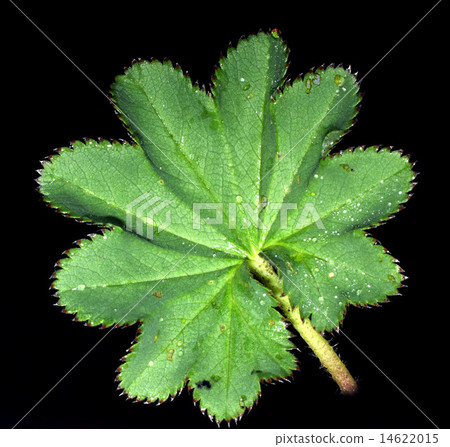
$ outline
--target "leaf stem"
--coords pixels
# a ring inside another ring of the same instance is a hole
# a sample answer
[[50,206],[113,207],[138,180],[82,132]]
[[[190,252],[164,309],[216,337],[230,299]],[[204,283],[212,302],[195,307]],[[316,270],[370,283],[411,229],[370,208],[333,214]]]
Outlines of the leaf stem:
[[277,301],[282,312],[319,359],[322,364],[328,371],[336,382],[341,390],[345,394],[351,394],[357,391],[357,386],[356,382],[344,364],[324,337],[314,329],[309,318],[302,319],[299,307],[292,306],[289,296],[284,294],[282,279],[278,277],[273,267],[268,261],[258,255],[247,262],[250,270],[265,286],[271,290],[274,298]]

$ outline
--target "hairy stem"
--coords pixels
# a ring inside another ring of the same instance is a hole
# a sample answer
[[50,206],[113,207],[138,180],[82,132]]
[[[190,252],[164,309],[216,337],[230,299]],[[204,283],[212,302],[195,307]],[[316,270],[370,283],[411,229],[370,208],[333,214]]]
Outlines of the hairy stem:
[[282,279],[280,279],[268,261],[257,255],[255,258],[248,261],[248,265],[251,272],[268,288],[272,291],[274,297],[277,301],[284,315],[298,332],[319,359],[322,364],[328,371],[336,382],[343,393],[348,394],[354,393],[357,389],[357,384],[339,357],[334,351],[325,338],[314,329],[309,318],[302,319],[299,307],[293,307],[288,295],[284,295]]

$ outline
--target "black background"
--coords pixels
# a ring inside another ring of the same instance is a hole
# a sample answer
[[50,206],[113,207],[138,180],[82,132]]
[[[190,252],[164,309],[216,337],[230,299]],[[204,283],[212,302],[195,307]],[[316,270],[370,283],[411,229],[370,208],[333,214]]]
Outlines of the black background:
[[[106,332],[84,326],[54,307],[48,280],[61,253],[96,228],[63,218],[40,202],[34,181],[40,160],[51,154],[53,149],[83,137],[129,138],[106,98],[10,3],[3,18],[10,32],[3,43],[3,106],[7,116],[2,143],[4,178],[8,180],[3,196],[7,230],[2,233],[8,292],[2,293],[2,358],[1,427],[12,427]],[[448,122],[444,99],[449,87],[441,62],[448,57],[444,43],[443,3],[439,5],[363,79],[362,90],[365,94],[358,122],[337,148],[361,145],[392,145],[410,155],[419,174],[414,194],[404,210],[386,224],[371,231],[401,262],[408,279],[401,295],[377,309],[350,309],[342,326],[345,333],[437,426],[445,426],[443,404],[448,385],[446,336],[448,288],[448,265],[446,235]],[[207,86],[219,57],[243,35],[277,27],[291,50],[288,77],[294,77],[322,64],[342,63],[363,76],[417,23],[436,2],[370,2],[350,1],[243,4],[217,3],[182,5],[172,2],[87,2],[34,2],[17,0],[17,4],[105,94],[114,78],[135,58],[166,58],[178,63],[194,79]],[[300,342],[300,371],[294,374],[293,382],[262,386],[262,398],[237,427],[246,428],[434,428],[431,422],[343,335],[335,334],[332,341],[361,386],[357,397],[343,397],[304,344]],[[23,428],[215,428],[193,403],[189,392],[185,390],[175,401],[160,406],[135,404],[118,395],[114,379],[120,359],[136,335],[136,326],[111,332],[17,427]]]

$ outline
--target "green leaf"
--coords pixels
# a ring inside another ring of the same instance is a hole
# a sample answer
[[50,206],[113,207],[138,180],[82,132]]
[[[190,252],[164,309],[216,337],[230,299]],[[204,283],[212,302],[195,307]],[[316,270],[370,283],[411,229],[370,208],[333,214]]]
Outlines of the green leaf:
[[260,381],[288,376],[295,367],[294,357],[288,351],[292,346],[280,314],[273,309],[276,304],[264,287],[251,278],[242,260],[229,257],[218,258],[211,262],[211,257],[197,255],[194,249],[187,253],[160,248],[135,235],[117,228],[102,235],[94,235],[91,240],[80,241],[81,249],[70,250],[68,259],[62,260],[54,285],[61,297],[59,304],[65,306],[68,312],[75,313],[78,320],[87,321],[92,325],[132,324],[139,320],[143,323],[142,334],[119,374],[121,385],[129,395],[140,400],[164,400],[177,393],[187,380],[195,390],[194,397],[218,420],[235,418],[253,403],[260,393]]
[[302,317],[310,317],[314,327],[319,331],[335,329],[341,321],[348,304],[367,306],[386,301],[387,296],[396,294],[401,284],[402,276],[399,268],[392,257],[386,253],[382,246],[376,244],[360,230],[354,230],[343,235],[316,237],[284,243],[267,251],[269,257],[283,273],[285,290],[289,293],[293,304],[300,306]]
[[270,168],[263,177],[263,191],[270,205],[264,209],[262,238],[264,241],[277,216],[277,203],[297,203],[304,196],[312,176],[316,170],[320,161],[340,139],[352,124],[357,111],[356,107],[360,99],[355,78],[350,72],[340,67],[335,68],[330,66],[326,69],[320,68],[314,72],[310,72],[302,79],[297,79],[292,86],[287,86],[272,105],[272,111],[276,128],[277,151],[270,161]]
[[89,321],[91,325],[133,324],[154,311],[155,304],[159,302],[159,298],[178,298],[185,296],[187,291],[193,294],[211,293],[217,286],[211,287],[212,283],[220,283],[221,278],[226,278],[228,269],[242,264],[244,260],[230,257],[218,257],[211,263],[211,256],[198,255],[194,247],[186,253],[157,246],[134,234],[116,228],[101,235],[94,235],[91,240],[83,240],[80,244],[81,249],[73,249],[67,253],[68,258],[60,261],[60,266],[54,286],[58,289],[61,297],[60,303],[70,312],[75,313],[80,321]]
[[[288,334],[280,315],[271,307],[275,304],[264,288],[251,279],[244,265],[237,268],[230,269],[217,278],[215,283],[202,293],[191,289],[179,297],[169,295],[164,301],[164,295],[144,321],[143,331],[133,352],[128,355],[119,376],[121,384],[130,396],[140,399],[165,400],[171,395],[175,395],[188,378],[190,387],[194,388],[194,398],[200,401],[201,408],[208,409],[209,414],[219,420],[235,418],[247,408],[251,407],[260,393],[260,381],[288,376],[295,367],[294,357],[287,351],[293,347],[287,339]],[[253,299],[247,299],[250,293]]]
[[394,214],[408,198],[413,174],[408,159],[398,152],[370,147],[329,155],[330,150],[352,125],[360,98],[355,77],[341,67],[322,67],[287,85],[285,81],[287,50],[277,30],[244,38],[221,59],[210,94],[194,85],[180,68],[167,63],[139,61],[117,78],[111,89],[116,109],[131,134],[135,144],[90,140],[75,142],[45,163],[38,183],[45,200],[54,207],[81,220],[108,228],[82,241],[60,261],[54,284],[61,306],[87,324],[108,326],[140,323],[140,336],[119,372],[122,389],[137,400],[164,401],[188,384],[203,410],[219,422],[239,417],[260,395],[260,381],[287,378],[297,366],[283,318],[288,320],[307,342],[344,392],[355,388],[356,382],[319,332],[337,329],[348,305],[375,305],[396,294],[403,278],[395,259],[363,232]]
[[[192,204],[188,205],[168,188],[165,182],[153,167],[140,146],[116,142],[87,140],[86,142],[72,142],[72,148],[61,148],[58,156],[52,158],[50,163],[46,163],[39,181],[42,193],[53,206],[72,216],[83,220],[106,225],[118,225],[126,228],[128,223],[132,230],[159,243],[158,228],[164,227],[162,238],[167,239],[168,234],[184,239],[183,244],[190,248],[190,243],[196,243],[242,257],[243,251],[224,238],[217,225],[207,225],[203,217],[201,221],[201,232],[194,228]],[[165,226],[168,212],[170,217],[170,225]]]
[[[118,76],[112,87],[112,95],[123,120],[128,126],[136,142],[140,144],[162,181],[176,194],[178,201],[183,201],[191,210],[193,203],[200,204],[201,209],[206,209],[209,204],[221,204],[220,213],[224,215],[223,225],[216,225],[229,241],[248,250],[252,248],[246,234],[241,235],[239,231],[230,231],[228,223],[230,219],[229,203],[235,203],[240,194],[231,154],[223,134],[221,122],[213,101],[204,91],[193,87],[188,77],[168,62],[162,64],[157,61],[145,62],[136,63],[122,76]],[[239,222],[242,222],[242,213],[239,213]],[[242,225],[235,225],[239,230]]]
[[[188,77],[178,68],[173,68],[170,62],[161,63],[157,61],[135,63],[127,70],[125,75],[118,76],[111,89],[111,93],[123,120],[133,134],[133,138],[140,144],[154,166],[166,179],[175,178],[170,184],[171,188],[176,188],[182,198],[186,198],[190,205],[188,194],[193,194],[197,198],[223,200],[218,177],[222,172],[226,154],[222,152],[223,138],[218,129],[220,124],[211,98],[202,90],[193,87]],[[207,194],[210,188],[214,188],[214,194]]]
[[412,181],[414,177],[409,161],[398,152],[392,152],[386,149],[379,150],[375,147],[364,149],[360,147],[353,151],[348,151],[322,160],[308,184],[307,190],[298,202],[294,202],[295,209],[286,209],[284,217],[278,220],[278,228],[274,226],[266,242],[266,247],[281,239],[296,240],[300,238],[342,234],[353,229],[364,228],[377,225],[399,209],[399,205],[407,200]]
[[[286,68],[287,53],[283,43],[276,35],[260,33],[256,36],[251,36],[246,40],[241,40],[236,49],[230,49],[226,59],[222,59],[214,81],[213,95],[224,133],[227,151],[230,151],[234,177],[238,180],[236,195],[242,203],[249,205],[252,210],[258,211],[263,203],[261,180],[270,167],[270,161],[274,159],[277,151],[275,131],[270,105],[277,89],[281,85]],[[258,215],[252,215],[254,224],[247,230],[253,246],[258,246]]]

